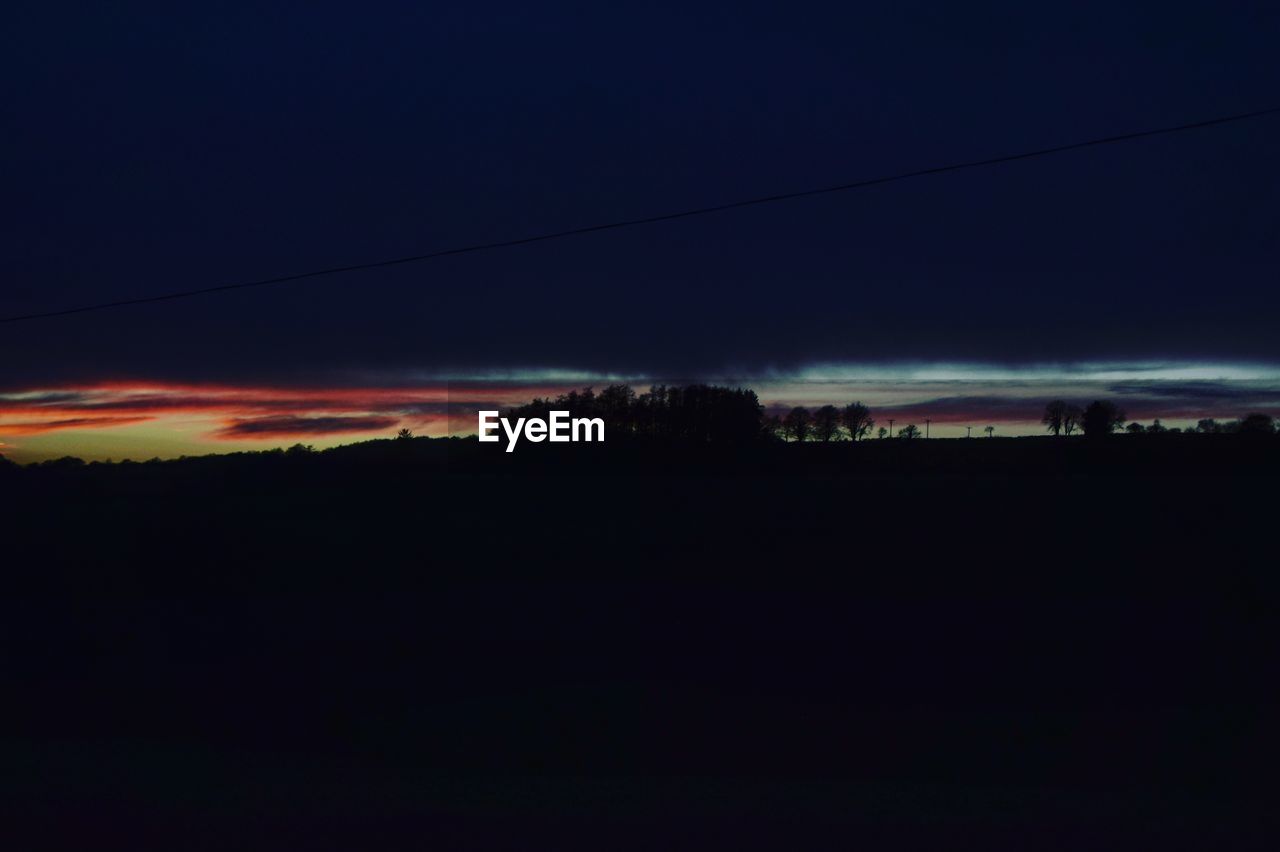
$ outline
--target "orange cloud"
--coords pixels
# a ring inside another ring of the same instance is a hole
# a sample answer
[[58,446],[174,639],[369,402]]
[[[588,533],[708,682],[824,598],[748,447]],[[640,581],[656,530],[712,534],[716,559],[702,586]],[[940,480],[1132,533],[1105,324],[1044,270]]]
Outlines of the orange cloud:
[[406,387],[279,387],[275,386],[107,381],[0,393],[0,435],[30,435],[59,430],[96,429],[132,425],[162,418],[187,416],[196,421],[209,421],[208,437],[219,440],[281,438],[377,431],[404,424],[433,433],[446,433],[458,428],[469,428],[477,407],[498,407],[523,403],[532,396],[553,395],[567,389],[559,386],[525,385],[515,382],[437,383]]

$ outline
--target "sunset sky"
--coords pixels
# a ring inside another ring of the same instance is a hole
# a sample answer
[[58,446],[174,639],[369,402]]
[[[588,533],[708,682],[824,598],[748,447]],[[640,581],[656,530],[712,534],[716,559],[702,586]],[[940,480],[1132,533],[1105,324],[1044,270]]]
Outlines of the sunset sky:
[[[6,86],[6,226],[0,230],[0,317],[372,261],[866,178],[1269,107],[1280,91],[1280,7],[1227,3],[1160,4],[1157,12],[1115,4],[815,4],[781,10],[769,3],[546,6],[522,3],[393,5],[375,10],[323,2],[310,4],[86,4],[68,29],[62,5],[26,4],[9,12],[0,59]],[[320,447],[409,429],[431,435],[471,429],[475,407],[607,382],[720,381],[753,387],[769,407],[867,401],[881,420],[933,421],[935,437],[993,423],[1001,434],[1034,434],[1044,400],[1114,398],[1133,419],[1170,422],[1280,411],[1280,232],[1280,118],[1269,118],[693,219],[226,294],[0,325],[0,453],[24,461],[66,454],[133,459],[309,443]]]
[[[643,391],[650,382],[643,377],[544,371],[522,378],[471,378],[385,385],[307,386],[191,384],[127,381],[16,390],[0,393],[0,452],[17,461],[35,461],[72,454],[88,459],[140,459],[275,447],[300,442],[322,447],[393,435],[401,427],[426,436],[473,434],[476,410],[516,405],[536,396],[552,396],[575,387],[624,381]],[[1168,426],[1185,426],[1204,416],[1229,416],[1280,407],[1280,370],[1257,365],[1129,364],[996,368],[973,365],[819,366],[787,375],[769,374],[745,382],[739,377],[711,377],[716,381],[754,387],[773,414],[795,405],[845,404],[856,399],[870,405],[880,425],[932,422],[932,437],[962,437],[970,425],[977,437],[985,425],[995,425],[999,435],[1039,434],[1039,413],[1048,399],[1063,398],[1083,404],[1094,398],[1116,399],[1130,417],[1148,421],[1159,417]]]

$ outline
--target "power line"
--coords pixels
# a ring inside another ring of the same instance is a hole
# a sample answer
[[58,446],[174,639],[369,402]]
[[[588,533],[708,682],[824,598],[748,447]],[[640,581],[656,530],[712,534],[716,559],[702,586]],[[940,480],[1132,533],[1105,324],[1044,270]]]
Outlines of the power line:
[[1280,113],[1280,106],[1250,112],[1202,120],[1178,125],[1104,137],[995,157],[955,163],[812,189],[762,196],[714,205],[494,242],[482,243],[378,261],[326,268],[270,278],[83,305],[62,309],[0,318],[0,323],[9,323],[180,299],[209,294],[273,285],[322,276],[387,267],[528,244],[727,211],[741,208],[865,188],[898,181],[1034,158],[1086,148],[1243,121]]

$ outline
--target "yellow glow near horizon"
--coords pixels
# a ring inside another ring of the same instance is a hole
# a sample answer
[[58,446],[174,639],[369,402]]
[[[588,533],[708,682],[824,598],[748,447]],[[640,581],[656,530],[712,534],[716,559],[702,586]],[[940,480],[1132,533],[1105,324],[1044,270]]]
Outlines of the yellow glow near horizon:
[[[394,435],[401,426],[423,435],[473,434],[476,410],[507,407],[588,385],[598,388],[625,379],[615,375],[569,370],[517,370],[412,384],[402,375],[385,376],[382,384],[324,387],[133,382],[104,382],[52,388],[27,388],[0,392],[0,455],[26,463],[70,455],[90,460],[134,460],[270,449],[301,443],[323,448]],[[999,436],[1043,434],[1039,418],[1045,400],[1058,398],[1080,403],[1099,398],[1113,399],[1136,420],[1159,418],[1169,427],[1186,427],[1202,417],[1235,418],[1254,410],[1280,415],[1280,367],[1252,364],[1136,363],[1005,366],[973,364],[821,365],[790,371],[766,371],[752,378],[707,376],[705,382],[754,388],[763,404],[774,412],[792,406],[843,405],[858,399],[872,408],[878,426],[894,418],[894,428],[931,419],[930,437],[964,437],[968,425],[976,435],[992,424]],[[676,384],[671,380],[632,377],[629,382],[640,393],[651,384]]]

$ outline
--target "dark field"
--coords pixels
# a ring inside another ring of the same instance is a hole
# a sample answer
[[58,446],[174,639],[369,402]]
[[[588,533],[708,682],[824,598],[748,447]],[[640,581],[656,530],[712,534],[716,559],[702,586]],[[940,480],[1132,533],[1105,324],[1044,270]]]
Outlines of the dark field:
[[192,849],[685,847],[874,848],[1265,848],[1263,829],[1276,832],[1277,606],[1274,524],[1280,442],[1223,435],[1167,438],[1022,439],[781,446],[712,454],[642,446],[523,447],[510,455],[472,441],[384,441],[326,453],[208,458],[169,463],[0,469],[6,592],[0,617],[5,689],[3,798],[53,846]]

